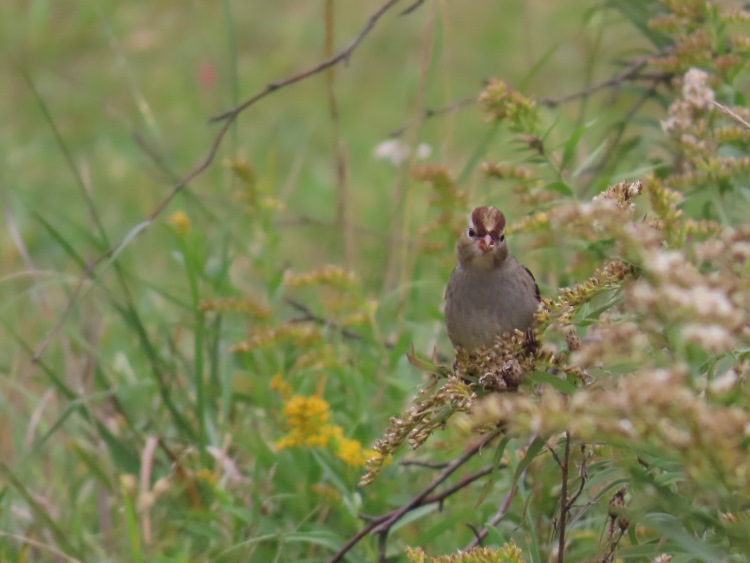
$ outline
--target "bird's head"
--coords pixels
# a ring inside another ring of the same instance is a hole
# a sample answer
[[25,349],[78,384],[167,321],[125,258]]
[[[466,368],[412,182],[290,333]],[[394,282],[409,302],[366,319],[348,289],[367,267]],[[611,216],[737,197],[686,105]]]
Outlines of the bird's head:
[[508,249],[504,234],[505,218],[502,212],[494,207],[481,206],[474,209],[471,214],[468,228],[464,230],[457,244],[457,252],[460,264],[463,268],[476,271],[489,271],[502,265],[508,255]]

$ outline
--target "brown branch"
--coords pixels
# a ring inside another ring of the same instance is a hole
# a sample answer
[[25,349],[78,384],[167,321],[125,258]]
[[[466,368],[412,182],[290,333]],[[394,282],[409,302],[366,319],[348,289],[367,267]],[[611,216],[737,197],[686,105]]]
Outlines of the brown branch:
[[387,537],[389,529],[387,529],[378,533],[378,563],[385,563],[386,559],[386,555]]
[[[668,73],[647,73],[641,71],[649,62],[653,56],[661,55],[664,51],[652,55],[648,55],[635,59],[621,72],[601,82],[558,98],[544,98],[539,101],[540,105],[556,107],[565,103],[590,96],[604,89],[616,87],[626,82],[640,80],[649,80],[657,82],[667,81],[672,75]],[[387,136],[391,137],[399,137],[410,127],[434,117],[475,105],[477,97],[467,97],[458,99],[437,108],[426,108],[420,116],[391,131]]]
[[483,538],[480,538],[480,534],[481,534],[480,530],[474,525],[468,522],[464,524],[471,530],[474,535],[477,542],[477,547],[482,547],[483,542]]
[[651,99],[656,92],[663,79],[655,79],[652,83],[631,106],[625,116],[617,127],[613,139],[608,142],[609,146],[597,164],[586,170],[592,173],[592,181],[598,172],[604,169],[613,155],[615,154],[615,150],[631,122],[633,117],[647,101]]
[[[287,298],[286,301],[291,307],[300,312],[302,316],[290,320],[291,323],[312,322],[323,326],[341,334],[345,339],[361,341],[363,337],[358,333],[343,327],[332,321],[315,314],[311,309],[302,303],[295,300]],[[388,348],[387,342],[384,346]]]
[[423,506],[444,501],[445,499],[464,488],[475,481],[497,469],[501,469],[507,466],[503,464],[497,466],[489,465],[464,478],[454,485],[438,494],[427,497],[419,504]]
[[468,551],[480,545],[487,536],[491,528],[496,527],[504,517],[508,510],[515,495],[517,487],[512,487],[510,491],[507,494],[503,502],[496,513],[490,519],[485,527],[480,532],[476,533],[474,539],[465,547],[463,551]]
[[547,442],[547,448],[557,465],[561,468],[562,468],[562,462],[557,454],[551,446]]
[[603,560],[602,558],[603,563],[607,563],[614,560],[614,555],[620,541],[625,533],[626,529],[620,529],[617,538],[610,544],[608,552],[604,555]]
[[353,52],[374,27],[381,17],[400,0],[389,0],[372,14],[361,31],[350,43],[346,48],[316,65],[299,73],[278,81],[267,84],[265,88],[233,108],[211,118],[212,121],[234,120],[240,113],[275,91],[305,79],[321,72],[341,62],[348,63]]
[[444,469],[448,464],[445,462],[436,462],[417,460],[404,460],[399,462],[399,465],[404,466],[413,466],[426,468],[431,469],[439,470]]
[[418,9],[422,4],[423,4],[424,0],[416,0],[412,5],[402,11],[399,15],[403,16],[411,13]]
[[477,96],[455,100],[443,106],[435,108],[425,108],[421,115],[413,119],[401,126],[391,131],[387,137],[399,137],[409,128],[414,125],[422,122],[434,117],[460,109],[474,105],[477,100]]
[[566,522],[568,510],[567,488],[568,486],[568,475],[570,451],[570,433],[566,431],[566,437],[563,462],[561,468],[562,478],[561,489],[560,512],[559,527],[560,525],[558,550],[557,559],[558,563],[563,563],[564,559]]
[[586,447],[585,444],[581,444],[580,448],[582,456],[582,460],[581,465],[579,468],[579,473],[580,483],[579,488],[575,495],[568,501],[566,510],[570,511],[574,504],[582,493],[588,476],[586,463],[588,459],[585,450]]
[[[614,87],[628,81],[645,78],[653,80],[655,76],[651,75],[645,77],[640,75],[640,70],[648,64],[655,55],[650,54],[638,58],[633,61],[623,70],[619,73],[605,80],[573,93],[557,98],[548,98],[540,100],[540,104],[553,107],[578,99],[588,97],[601,90]],[[664,74],[659,77],[662,80],[671,75]]]
[[32,361],[38,362],[52,340],[63,327],[88,280],[92,279],[96,268],[120,251],[133,239],[151,225],[185,186],[204,172],[213,162],[225,136],[234,122],[242,112],[273,92],[305,79],[341,62],[347,62],[354,51],[380,20],[399,0],[388,0],[371,15],[363,28],[345,49],[311,68],[279,81],[268,84],[265,88],[237,106],[210,119],[223,122],[210,146],[208,151],[195,167],[173,186],[170,192],[152,211],[145,220],[135,227],[126,235],[89,263],[73,289],[57,322],[34,352]]
[[495,430],[486,436],[471,447],[461,456],[449,464],[426,488],[398,510],[385,521],[378,526],[375,531],[377,532],[391,527],[407,513],[422,501],[457,469],[472,457],[478,453],[484,446],[497,436],[500,430]]
[[467,477],[449,489],[439,494],[429,496],[431,492],[446,480],[451,474],[472,457],[497,436],[500,430],[494,430],[471,447],[460,457],[450,463],[434,480],[407,503],[401,507],[375,519],[351,538],[347,542],[328,562],[333,563],[340,561],[358,542],[371,533],[378,534],[386,532],[407,513],[419,507],[441,501],[492,470],[486,467]]
[[730,108],[716,101],[712,101],[712,105],[733,119],[745,128],[750,130],[750,123],[737,113]]

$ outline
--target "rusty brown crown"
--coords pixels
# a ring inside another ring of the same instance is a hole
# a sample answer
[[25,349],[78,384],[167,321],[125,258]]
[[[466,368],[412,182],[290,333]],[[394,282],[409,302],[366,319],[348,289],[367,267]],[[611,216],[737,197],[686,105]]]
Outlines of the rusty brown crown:
[[485,206],[481,206],[474,209],[471,215],[471,220],[477,235],[481,237],[489,234],[498,239],[503,232],[506,221],[503,213],[496,208]]

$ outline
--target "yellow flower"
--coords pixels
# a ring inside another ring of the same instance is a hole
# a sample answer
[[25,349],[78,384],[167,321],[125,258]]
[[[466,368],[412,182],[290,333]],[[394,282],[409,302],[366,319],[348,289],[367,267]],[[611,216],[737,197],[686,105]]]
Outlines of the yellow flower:
[[275,374],[272,378],[270,384],[270,388],[281,396],[284,400],[288,400],[292,395],[292,389],[288,382],[283,379],[280,374]]
[[190,220],[184,212],[180,210],[175,212],[168,218],[168,222],[174,230],[178,235],[182,235],[186,234],[190,227]]
[[330,438],[333,434],[331,425],[327,424],[330,417],[330,411],[328,403],[318,396],[309,396],[295,395],[287,400],[283,408],[283,412],[286,418],[289,434],[276,443],[277,448],[281,449],[296,445],[327,447]]
[[324,285],[339,289],[348,290],[357,286],[359,281],[356,275],[336,265],[329,264],[317,270],[305,273],[297,274],[286,272],[283,283],[287,287],[296,288],[317,285]]
[[[329,404],[319,396],[323,389],[319,389],[318,394],[311,396],[294,395],[286,399],[282,412],[286,416],[287,434],[277,441],[275,445],[279,450],[290,447],[299,446],[310,448],[317,447],[327,449],[346,464],[357,467],[363,466],[366,460],[379,454],[370,450],[364,450],[360,442],[356,440],[344,437],[344,432],[341,426],[328,423],[331,416]],[[284,396],[285,393],[291,394],[291,387],[277,375],[272,379],[271,387]]]
[[287,401],[284,406],[283,411],[288,420],[289,427],[305,430],[312,430],[316,431],[326,424],[330,417],[329,405],[325,400],[317,396],[308,396],[296,395]]
[[336,456],[348,465],[359,467],[363,466],[366,460],[361,443],[357,440],[346,438],[341,438],[338,442],[338,449],[336,452]]
[[206,468],[202,468],[196,472],[196,478],[209,484],[213,485],[218,482],[218,475],[212,471]]

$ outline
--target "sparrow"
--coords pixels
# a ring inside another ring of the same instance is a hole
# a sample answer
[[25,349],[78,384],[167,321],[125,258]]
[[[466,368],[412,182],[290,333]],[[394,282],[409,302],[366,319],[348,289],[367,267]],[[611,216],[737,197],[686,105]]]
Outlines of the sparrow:
[[524,332],[531,327],[541,298],[538,286],[531,272],[510,254],[504,232],[506,220],[502,212],[494,207],[480,206],[472,211],[468,228],[463,231],[456,245],[458,263],[452,272],[445,293],[445,318],[448,335],[454,346],[472,352],[480,347],[493,345],[497,338],[515,330]]

